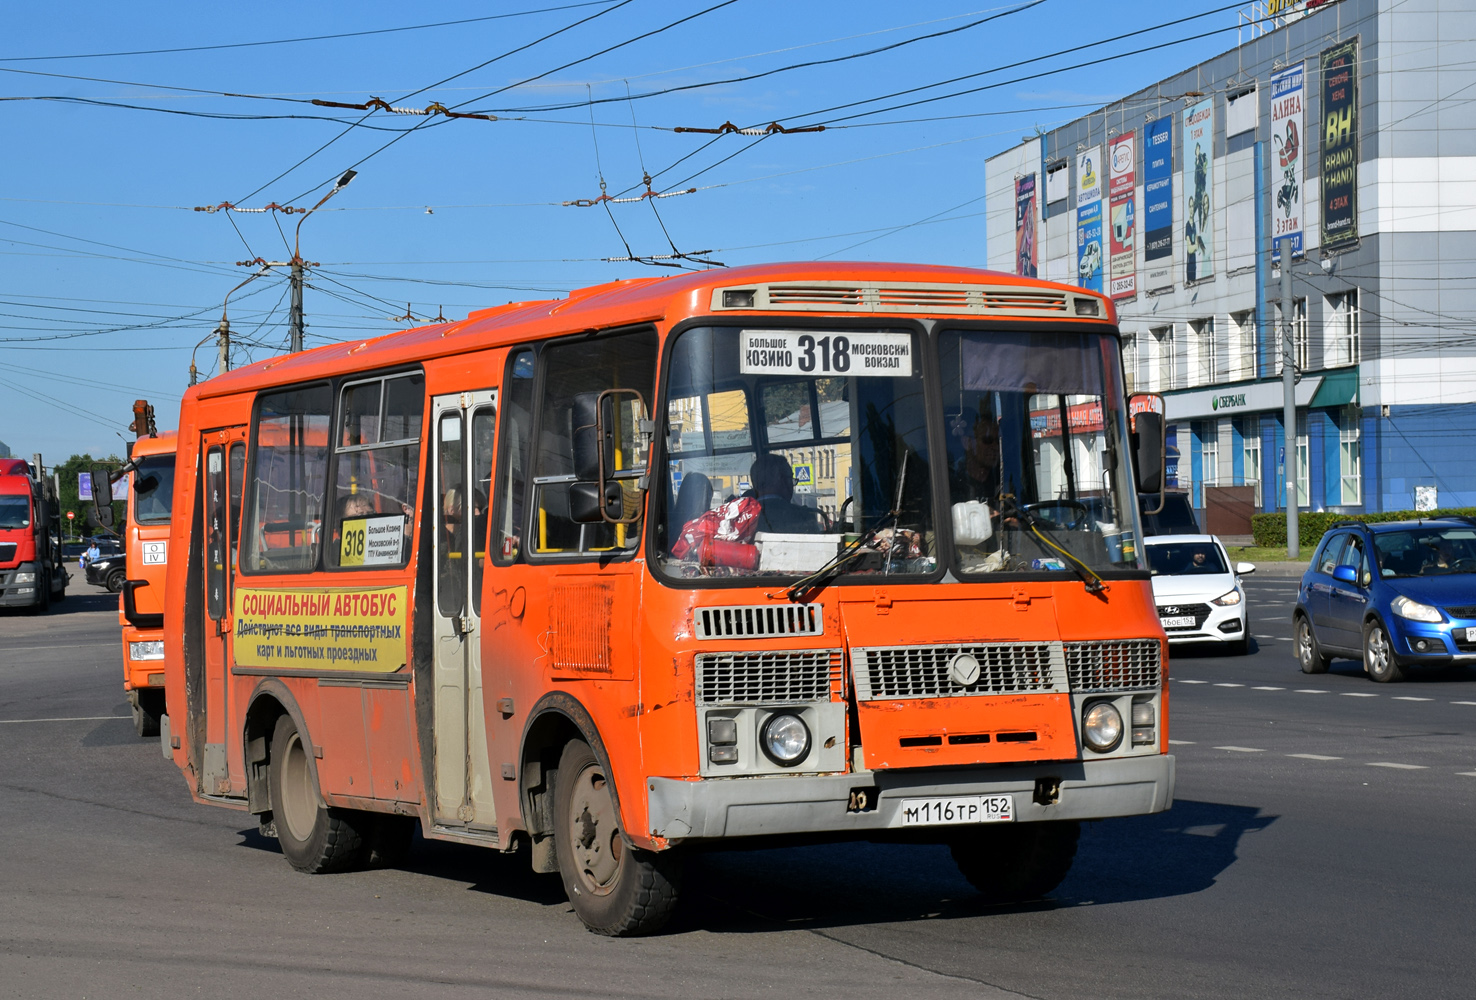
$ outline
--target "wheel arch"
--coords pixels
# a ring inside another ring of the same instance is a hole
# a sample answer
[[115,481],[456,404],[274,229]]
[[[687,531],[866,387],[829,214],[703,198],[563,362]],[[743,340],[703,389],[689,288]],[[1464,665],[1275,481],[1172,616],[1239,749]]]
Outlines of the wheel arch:
[[532,842],[534,870],[549,872],[558,870],[553,850],[553,785],[550,778],[557,770],[564,746],[577,738],[587,743],[609,776],[609,786],[625,839],[635,846],[651,847],[647,839],[632,835],[624,818],[619,789],[604,742],[591,715],[577,699],[564,692],[552,692],[542,697],[530,711],[522,734],[518,762],[518,794],[524,828]]
[[[298,704],[287,686],[275,678],[264,678],[255,688],[248,699],[244,720],[242,737],[248,809],[252,814],[267,815],[272,811],[269,783],[271,740],[278,718],[288,715],[309,747],[313,747],[309,728]],[[314,752],[306,756],[321,802],[321,789]]]

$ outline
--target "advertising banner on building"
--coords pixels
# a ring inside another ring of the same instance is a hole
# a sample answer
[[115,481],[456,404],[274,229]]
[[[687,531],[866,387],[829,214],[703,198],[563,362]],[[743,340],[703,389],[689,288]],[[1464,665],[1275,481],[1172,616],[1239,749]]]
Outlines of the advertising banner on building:
[[1173,203],[1172,180],[1172,133],[1173,117],[1165,117],[1147,124],[1144,131],[1145,145],[1144,172],[1145,187],[1144,230],[1145,289],[1151,292],[1173,287],[1172,264]]
[[1293,256],[1302,256],[1303,206],[1303,173],[1304,89],[1305,63],[1300,63],[1271,77],[1271,131],[1274,154],[1271,163],[1270,189],[1275,192],[1275,204],[1272,210],[1272,228],[1273,258],[1279,260],[1283,240],[1288,242]]
[[1109,295],[1114,299],[1136,297],[1135,249],[1136,245],[1135,191],[1136,181],[1136,152],[1135,133],[1129,132],[1111,142],[1109,149],[1109,260],[1108,281]]
[[1076,194],[1078,251],[1077,266],[1078,285],[1097,292],[1103,291],[1104,252],[1102,226],[1102,201],[1103,186],[1101,149],[1099,145],[1078,154]]
[[1210,97],[1183,111],[1183,166],[1185,197],[1184,241],[1185,245],[1185,281],[1190,283],[1211,277],[1214,273],[1213,157],[1214,153],[1214,98]]
[[1038,277],[1038,264],[1036,240],[1036,174],[1032,173],[1015,179],[1016,209],[1016,273],[1021,276],[1033,278]]
[[1358,43],[1356,39],[1324,50],[1321,55],[1322,99],[1323,127],[1320,152],[1321,246],[1323,250],[1343,250],[1356,246],[1359,240],[1357,212],[1358,160],[1358,105],[1357,101]]

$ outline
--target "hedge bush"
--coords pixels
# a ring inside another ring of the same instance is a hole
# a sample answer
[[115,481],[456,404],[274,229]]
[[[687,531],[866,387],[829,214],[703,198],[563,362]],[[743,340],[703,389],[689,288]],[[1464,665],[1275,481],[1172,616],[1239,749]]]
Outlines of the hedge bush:
[[[1340,521],[1355,520],[1370,523],[1424,519],[1452,516],[1476,516],[1476,508],[1467,507],[1421,512],[1411,510],[1350,514],[1299,512],[1298,525],[1301,547],[1314,547],[1329,528]],[[1283,547],[1287,544],[1285,512],[1252,514],[1252,529],[1255,545],[1265,547]]]

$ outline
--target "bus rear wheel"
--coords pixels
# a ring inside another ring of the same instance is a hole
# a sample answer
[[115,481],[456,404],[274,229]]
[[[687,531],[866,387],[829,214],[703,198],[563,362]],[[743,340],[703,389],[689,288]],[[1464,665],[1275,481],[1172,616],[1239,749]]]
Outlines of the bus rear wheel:
[[309,757],[311,750],[289,715],[284,714],[277,721],[272,739],[269,782],[273,819],[282,852],[293,868],[306,873],[324,873],[348,870],[359,865],[364,853],[364,840],[358,827],[362,820],[351,812],[323,806]]
[[1076,854],[1080,825],[1076,820],[1047,822],[1005,823],[971,827],[956,833],[950,844],[952,855],[962,874],[980,893],[986,902],[995,904],[1016,903],[1037,899],[1058,886],[1070,870]]
[[665,924],[675,906],[679,892],[680,866],[670,853],[659,854],[633,848],[623,840],[609,774],[588,745],[584,741],[574,741],[564,746],[554,784],[555,850],[566,893],[582,922],[593,932],[611,936],[634,936],[652,933]]

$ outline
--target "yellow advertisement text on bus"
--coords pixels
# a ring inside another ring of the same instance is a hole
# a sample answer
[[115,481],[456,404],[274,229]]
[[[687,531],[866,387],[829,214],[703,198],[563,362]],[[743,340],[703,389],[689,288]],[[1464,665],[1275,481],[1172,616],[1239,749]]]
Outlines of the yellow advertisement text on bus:
[[409,613],[406,586],[357,589],[268,589],[238,588],[235,595],[234,652],[237,666],[288,669],[334,669],[393,673],[405,664],[405,627]]

